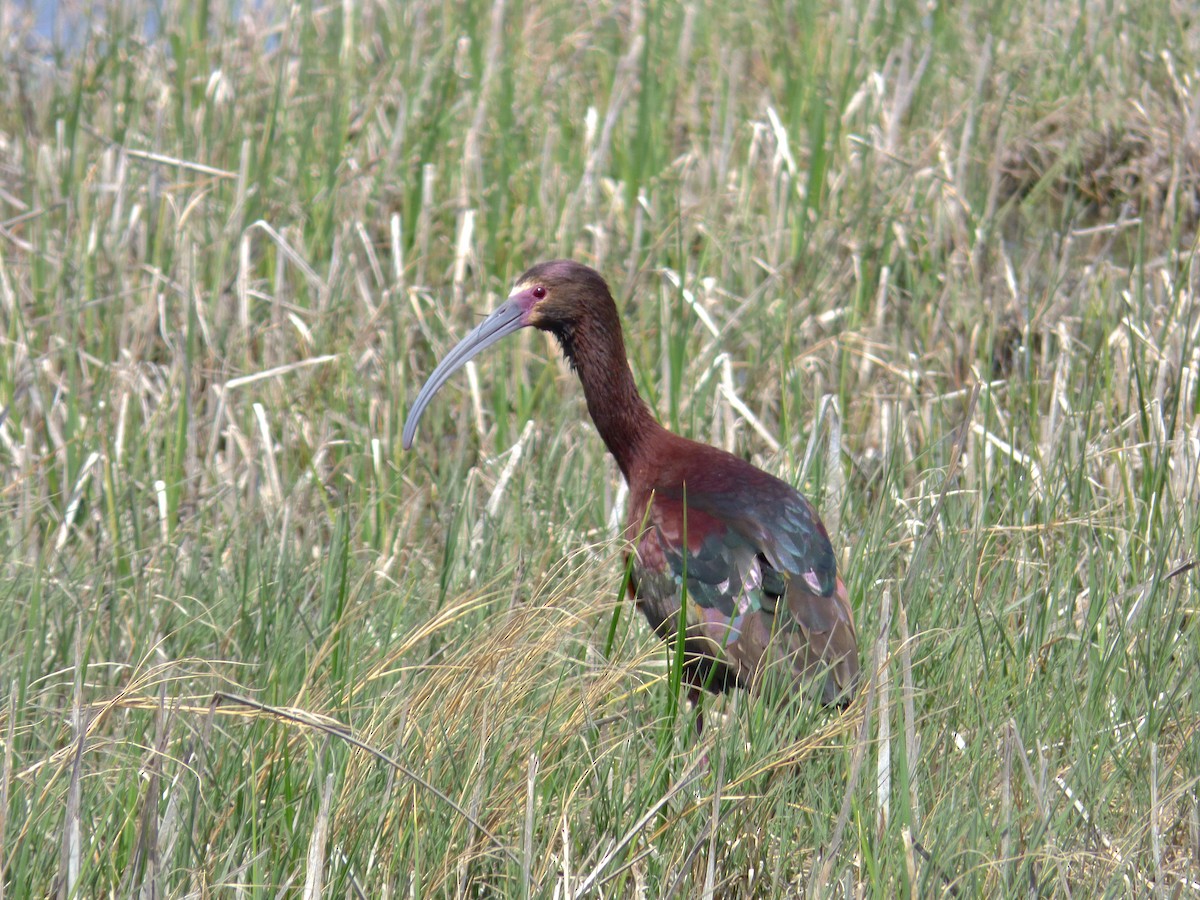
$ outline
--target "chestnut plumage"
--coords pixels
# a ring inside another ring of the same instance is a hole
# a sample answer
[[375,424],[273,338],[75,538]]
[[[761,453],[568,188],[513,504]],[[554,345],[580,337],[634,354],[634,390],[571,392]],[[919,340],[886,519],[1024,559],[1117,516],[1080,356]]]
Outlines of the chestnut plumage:
[[510,296],[442,360],[416,397],[403,431],[404,448],[411,447],[419,418],[437,390],[463,363],[507,335],[529,325],[553,333],[582,384],[590,416],[630,487],[626,534],[633,557],[630,591],[652,627],[665,640],[676,641],[683,596],[687,601],[684,672],[693,701],[703,689],[720,692],[734,686],[754,688],[772,671],[785,674],[787,682],[801,689],[812,683],[825,703],[846,703],[858,685],[859,665],[852,611],[828,535],[811,503],[789,484],[722,450],[677,436],[660,425],[638,393],[627,362],[617,308],[604,279],[591,268],[567,259],[536,264],[520,278]]

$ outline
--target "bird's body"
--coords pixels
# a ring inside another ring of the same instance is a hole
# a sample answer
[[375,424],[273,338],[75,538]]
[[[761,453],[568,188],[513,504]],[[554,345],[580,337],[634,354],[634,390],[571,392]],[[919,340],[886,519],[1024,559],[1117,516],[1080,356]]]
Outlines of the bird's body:
[[857,679],[857,652],[852,615],[827,534],[810,503],[788,484],[726,452],[661,431],[657,439],[662,452],[654,455],[670,462],[632,475],[626,536],[634,548],[632,590],[652,627],[667,640],[674,638],[686,582],[688,645],[685,649],[690,684],[719,692],[732,686],[753,687],[773,665],[808,682],[822,675],[821,700],[832,703],[852,691]]
[[452,350],[429,378],[414,403],[404,430],[404,446],[410,447],[421,412],[449,375],[482,349],[522,327],[533,326],[553,333],[581,379],[590,416],[628,483],[630,500],[625,532],[634,558],[630,590],[654,630],[668,642],[677,639],[680,616],[686,622],[684,672],[694,700],[704,688],[718,693],[734,686],[754,688],[771,672],[781,672],[799,685],[817,682],[823,702],[843,702],[854,692],[860,672],[851,606],[825,529],[809,501],[785,482],[724,451],[672,434],[658,423],[638,393],[627,362],[615,303],[601,275],[576,262],[560,260],[537,265],[522,276],[509,299]]

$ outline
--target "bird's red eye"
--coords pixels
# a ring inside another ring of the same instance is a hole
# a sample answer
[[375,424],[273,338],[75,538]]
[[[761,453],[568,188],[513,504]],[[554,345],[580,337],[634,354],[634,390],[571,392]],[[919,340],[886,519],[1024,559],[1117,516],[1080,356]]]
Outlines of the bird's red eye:
[[537,300],[541,300],[545,298],[547,293],[545,287],[540,285],[532,288],[532,296]]

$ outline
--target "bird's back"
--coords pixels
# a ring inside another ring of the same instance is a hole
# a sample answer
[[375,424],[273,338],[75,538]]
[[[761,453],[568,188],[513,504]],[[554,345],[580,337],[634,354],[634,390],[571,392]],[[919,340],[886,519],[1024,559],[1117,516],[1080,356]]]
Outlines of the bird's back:
[[726,452],[663,431],[649,458],[658,462],[634,468],[630,474],[631,502],[627,533],[635,549],[633,592],[651,625],[666,639],[676,635],[686,585],[686,671],[692,684],[719,692],[735,684],[753,688],[775,671],[806,683],[821,679],[820,696],[825,703],[846,699],[857,686],[859,667],[852,611],[825,528],[808,500],[785,482]]

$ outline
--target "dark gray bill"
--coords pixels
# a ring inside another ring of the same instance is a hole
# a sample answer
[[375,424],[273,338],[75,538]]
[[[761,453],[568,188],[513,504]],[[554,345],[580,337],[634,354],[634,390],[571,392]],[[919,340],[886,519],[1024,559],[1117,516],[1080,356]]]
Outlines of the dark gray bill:
[[514,333],[526,324],[524,320],[526,311],[514,298],[510,298],[498,307],[472,331],[457,344],[438,365],[420,390],[409,412],[402,434],[403,449],[409,449],[413,442],[417,425],[421,415],[435,394],[450,376],[476,355],[508,335]]

